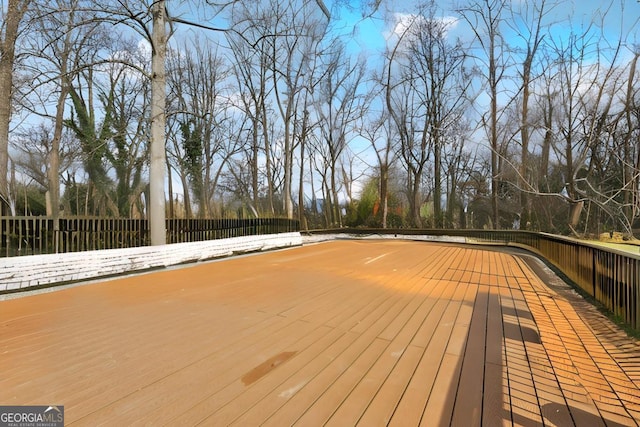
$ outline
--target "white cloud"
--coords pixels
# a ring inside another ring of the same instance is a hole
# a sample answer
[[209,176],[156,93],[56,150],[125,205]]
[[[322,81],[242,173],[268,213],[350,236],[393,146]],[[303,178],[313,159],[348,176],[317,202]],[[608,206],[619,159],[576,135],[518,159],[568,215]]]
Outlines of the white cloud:
[[[387,39],[405,37],[413,31],[415,31],[426,26],[430,18],[427,18],[421,15],[405,13],[395,13],[394,16],[393,29],[386,32],[385,37]],[[452,16],[445,16],[441,17],[433,18],[433,22],[437,23],[438,27],[443,33],[445,37],[457,27],[459,20]]]

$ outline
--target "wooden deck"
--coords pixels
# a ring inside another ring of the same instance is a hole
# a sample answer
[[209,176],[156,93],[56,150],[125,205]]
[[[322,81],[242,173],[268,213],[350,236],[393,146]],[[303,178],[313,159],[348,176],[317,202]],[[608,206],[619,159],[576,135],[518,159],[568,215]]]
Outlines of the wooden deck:
[[520,257],[477,247],[389,240],[385,241],[338,241],[175,269],[0,301],[0,404],[65,405],[66,425],[271,425],[385,425],[468,426],[527,425],[588,426],[637,425],[640,421],[640,347],[563,284],[545,284]]

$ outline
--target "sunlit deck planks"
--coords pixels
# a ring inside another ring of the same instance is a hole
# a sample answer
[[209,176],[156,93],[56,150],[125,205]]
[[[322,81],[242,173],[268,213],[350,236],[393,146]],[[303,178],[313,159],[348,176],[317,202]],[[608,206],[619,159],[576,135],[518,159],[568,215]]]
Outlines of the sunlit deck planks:
[[564,285],[546,285],[520,257],[476,247],[405,241],[338,241],[126,278],[0,302],[0,404],[64,404],[67,425],[294,425],[488,425],[638,425],[640,418],[640,348]]

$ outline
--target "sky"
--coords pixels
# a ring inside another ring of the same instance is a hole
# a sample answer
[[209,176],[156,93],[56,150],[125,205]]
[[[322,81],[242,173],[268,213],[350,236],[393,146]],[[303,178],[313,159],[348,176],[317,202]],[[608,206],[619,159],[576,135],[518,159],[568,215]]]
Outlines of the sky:
[[[545,42],[565,46],[571,34],[583,34],[588,27],[593,41],[601,37],[608,39],[612,48],[621,38],[624,45],[617,59],[618,64],[625,64],[629,63],[635,51],[640,50],[640,0],[546,0],[545,6],[546,12],[543,23]],[[374,71],[381,67],[382,61],[381,55],[388,43],[393,42],[394,30],[402,29],[402,23],[414,19],[418,1],[414,0],[380,0],[380,4],[376,11],[372,13],[371,8],[362,7],[362,2],[368,3],[372,0],[324,0],[330,10],[333,32],[342,35],[348,44],[350,52],[354,55],[364,55],[370,70]],[[466,44],[472,45],[474,34],[468,23],[456,13],[451,0],[437,0],[440,17],[450,23],[449,37],[453,40],[459,38]],[[531,26],[521,17],[512,18],[507,11],[505,19],[510,24],[502,26],[501,36],[508,45],[526,48],[527,27]],[[540,5],[543,0],[507,0],[511,8],[521,12],[532,5]],[[596,49],[591,48],[591,57],[586,57],[586,63],[606,62],[611,53],[596,55]],[[476,2],[481,3],[485,0],[455,0],[458,4]],[[475,56],[482,57],[482,52],[475,50]]]
[[[547,0],[546,8],[550,11],[545,19],[552,24],[551,34],[554,38],[568,35],[573,30],[578,32],[590,25],[594,25],[594,31],[602,30],[606,37],[617,39],[622,36],[630,44],[640,45],[640,32],[637,27],[640,16],[640,2],[633,0],[563,0],[555,2]],[[408,16],[416,11],[416,1],[382,0],[376,12],[363,18],[361,0],[325,0],[325,4],[331,10],[333,24],[337,32],[351,38],[351,46],[354,51],[358,48],[369,55],[384,49],[386,40],[392,32],[393,20]],[[452,6],[453,2],[449,0],[438,0],[438,4],[443,18],[458,20],[457,24],[452,28],[451,37],[459,37],[468,42],[473,34],[465,22],[460,21]],[[504,32],[508,42],[517,43],[519,38],[515,32]],[[511,0],[511,5],[516,8],[525,6],[530,0]],[[541,0],[534,0],[538,5]],[[459,0],[459,4],[466,0]],[[521,23],[517,27],[523,28]]]

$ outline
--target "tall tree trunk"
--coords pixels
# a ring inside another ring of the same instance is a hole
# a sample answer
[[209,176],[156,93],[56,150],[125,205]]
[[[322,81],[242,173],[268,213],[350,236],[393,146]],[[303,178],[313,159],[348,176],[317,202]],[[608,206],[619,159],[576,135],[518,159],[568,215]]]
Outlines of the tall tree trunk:
[[433,129],[434,149],[434,226],[437,228],[443,228],[443,219],[441,203],[442,196],[441,159],[441,150],[442,150],[437,129]]
[[496,61],[495,56],[495,35],[491,34],[490,41],[489,77],[490,91],[490,134],[491,156],[491,197],[492,215],[493,229],[499,228],[498,186],[499,180],[497,179],[499,171],[498,164],[498,132],[497,134],[498,118],[497,97],[498,97]]
[[488,117],[483,116],[483,126],[486,130],[491,152],[491,219],[493,228],[499,228],[499,187],[501,171],[499,161],[500,152],[498,136],[498,91],[500,83],[504,75],[504,66],[502,62],[502,45],[504,41],[501,35],[500,25],[503,21],[502,14],[510,2],[503,0],[475,0],[469,2],[459,11],[470,26],[481,46],[487,56],[487,68],[486,81],[490,103]]
[[300,171],[299,178],[298,201],[298,212],[299,226],[301,230],[307,230],[308,228],[306,221],[304,205],[304,167],[305,145],[307,135],[308,117],[308,112],[305,108],[303,119],[300,142]]
[[331,188],[332,208],[331,215],[332,225],[342,226],[341,215],[340,209],[339,196],[337,191],[336,174],[336,166],[334,165],[331,172]]
[[188,179],[185,174],[181,174],[181,183],[184,189],[183,198],[185,217],[189,219],[193,218],[193,210],[192,210],[190,194],[188,185]]
[[[59,238],[60,192],[60,146],[64,125],[65,104],[70,88],[70,82],[67,74],[68,70],[67,67],[68,59],[66,49],[60,59],[61,66],[60,73],[60,91],[57,102],[53,137],[51,143],[50,151],[48,154],[48,165],[47,174],[48,181],[49,209],[46,214],[51,216],[53,221],[53,226],[55,246],[55,252],[58,252]],[[70,33],[67,32],[65,46],[69,45]]]
[[[458,186],[456,172],[455,172],[453,162],[449,166],[448,177],[451,181],[448,186],[447,207],[446,218],[447,222],[444,226],[448,228],[454,228],[454,214],[456,206],[458,202],[456,194],[457,184]],[[462,220],[462,217],[459,219]]]
[[380,165],[380,198],[382,221],[382,228],[387,228],[388,204],[388,191],[389,171],[389,167],[386,163]]
[[291,193],[292,187],[293,156],[292,149],[290,123],[290,116],[288,113],[284,124],[285,128],[284,143],[284,188],[283,192],[284,204],[284,210],[287,218],[292,219],[293,217],[293,206]]
[[[520,129],[521,139],[521,144],[520,185],[520,205],[521,223],[522,227],[527,228],[530,223],[531,211],[531,204],[529,196],[529,189],[531,188],[528,170],[529,166],[529,152],[528,154],[530,140],[529,121],[529,108],[530,86],[532,75],[532,65],[537,51],[543,38],[541,34],[543,18],[545,14],[546,0],[540,0],[536,2],[531,2],[533,15],[532,29],[529,32],[524,31],[522,37],[526,39],[528,33],[527,50],[522,67],[522,104]],[[524,11],[523,20],[529,14]],[[524,3],[525,7],[528,11],[528,3]]]
[[528,177],[527,179],[529,138],[528,117],[529,86],[530,70],[529,57],[525,62],[523,74],[523,94],[521,118],[521,148],[520,181],[521,190],[520,193],[520,211],[521,219],[520,223],[522,228],[527,228],[530,221],[530,212],[528,192]]
[[252,120],[253,132],[252,131],[251,161],[251,187],[253,203],[257,211],[261,212],[262,210],[260,206],[259,195],[259,168],[258,164],[259,148],[259,123],[255,116]]
[[315,191],[314,178],[313,169],[313,165],[312,161],[309,161],[309,169],[311,188],[311,199],[312,203],[311,212],[314,214],[318,214],[316,194]]
[[167,162],[167,168],[168,190],[168,198],[169,202],[168,215],[169,218],[176,218],[175,213],[174,200],[173,185],[171,169],[169,162]]
[[57,103],[54,132],[48,157],[48,167],[47,171],[49,200],[50,204],[47,214],[52,217],[56,244],[56,251],[57,253],[58,233],[59,229],[60,201],[60,144],[62,137],[64,122],[65,103],[68,92],[68,84],[66,77],[62,77],[60,92]]
[[637,186],[634,186],[634,172],[633,168],[634,160],[632,156],[633,149],[631,143],[635,128],[632,117],[632,110],[634,103],[633,95],[634,87],[634,78],[639,54],[636,53],[631,62],[630,66],[625,104],[625,111],[627,126],[626,134],[623,143],[624,167],[624,194],[623,207],[624,215],[632,224],[634,216],[634,193],[640,190]]
[[29,4],[29,0],[8,0],[7,7],[5,14],[4,31],[0,40],[0,92],[4,97],[3,102],[0,102],[0,215],[4,215],[8,213],[10,195],[9,186],[9,153],[8,149],[9,143],[9,133],[11,117],[11,112],[13,88],[13,70],[15,59],[15,47],[18,35],[19,26]]
[[544,113],[544,119],[545,133],[542,146],[540,171],[542,175],[541,178],[540,183],[543,187],[543,191],[550,191],[548,175],[550,154],[553,137],[553,118],[554,116],[553,101],[549,95],[545,100],[547,103],[547,109]]
[[301,230],[307,230],[308,228],[306,221],[304,203],[304,152],[304,140],[301,140],[300,145],[300,168],[298,196],[298,214],[299,226]]
[[[640,216],[640,189],[640,175],[635,173],[633,188],[637,190],[633,192],[633,202],[632,217],[635,218]],[[640,150],[637,150],[637,153],[635,161],[635,165],[634,170],[636,171],[640,170]]]
[[60,143],[62,135],[64,112],[64,105],[66,96],[65,91],[66,84],[64,84],[58,99],[55,122],[54,133],[48,157],[48,167],[47,172],[49,201],[50,205],[47,210],[47,215],[53,217],[55,226],[59,213],[60,183],[59,176],[60,160],[59,156],[60,150]]
[[267,190],[268,208],[271,215],[275,215],[274,195],[273,186],[273,180],[271,170],[272,164],[270,146],[269,130],[266,112],[267,114],[266,107],[263,100],[262,111],[262,123],[264,144],[265,156],[265,167],[267,178]]
[[156,245],[166,244],[166,222],[164,180],[164,176],[166,160],[165,141],[165,127],[166,83],[165,64],[166,46],[167,40],[165,24],[165,0],[158,0],[152,5],[153,23],[152,46],[151,135],[150,150],[150,185],[149,220],[151,244]]
[[418,228],[422,227],[422,221],[420,213],[420,205],[421,207],[420,198],[420,186],[419,177],[413,182],[412,195],[411,193],[413,217],[412,220],[414,227]]
[[[573,156],[573,141],[570,133],[567,137],[567,143],[565,148],[565,152],[567,163],[566,168],[567,178],[566,176],[567,188],[567,193],[572,200],[575,200],[576,196],[574,175]],[[583,206],[583,202],[578,202],[572,201],[569,222],[570,226],[575,228],[578,224]]]

